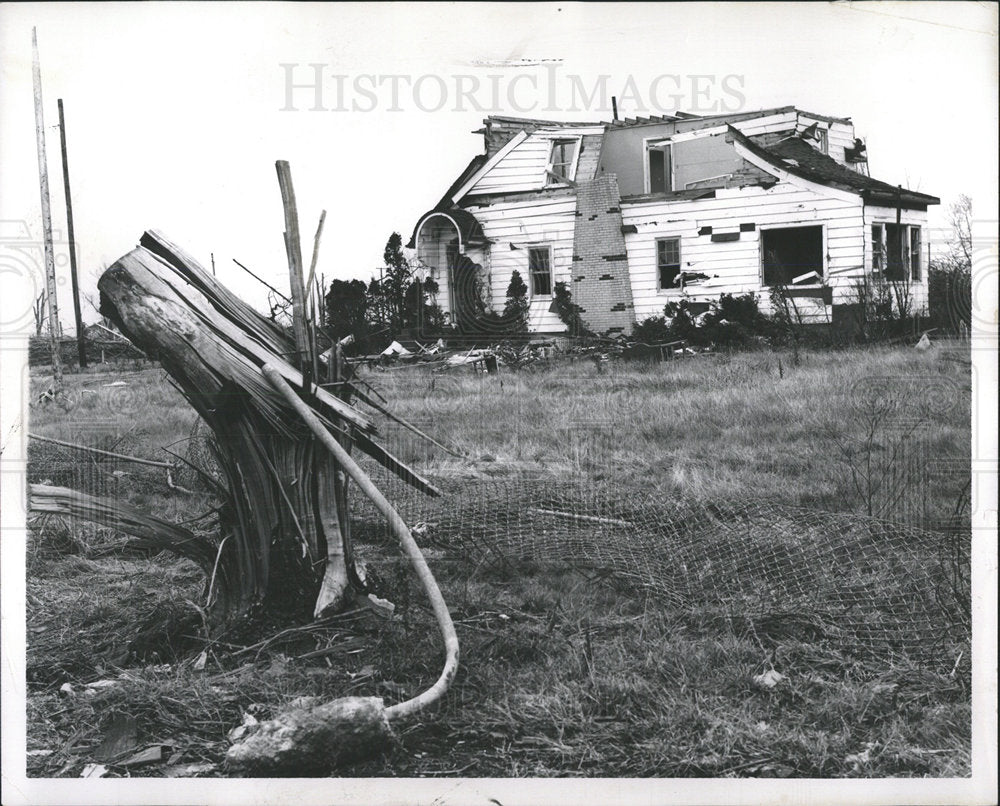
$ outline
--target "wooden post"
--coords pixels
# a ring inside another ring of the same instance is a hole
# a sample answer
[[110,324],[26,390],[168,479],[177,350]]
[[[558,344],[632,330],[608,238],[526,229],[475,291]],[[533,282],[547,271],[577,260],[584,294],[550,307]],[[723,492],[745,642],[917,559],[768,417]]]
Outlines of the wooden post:
[[82,370],[88,366],[86,354],[86,341],[82,321],[79,294],[76,248],[67,153],[63,100],[61,98],[57,100],[58,108],[62,162],[67,216],[67,220],[73,300],[79,364]]
[[41,204],[46,285],[49,308],[49,321],[52,369],[53,373],[53,393],[58,394],[62,391],[63,377],[59,340],[58,312],[56,294],[56,282],[53,247],[50,203],[45,142],[40,65],[37,43],[36,28],[32,30],[34,104]]
[[297,365],[303,373],[304,388],[308,388],[312,380],[312,367],[306,323],[305,298],[301,246],[295,197],[289,163],[281,159],[275,163],[284,208],[286,253],[288,258],[293,320],[293,328],[297,353]]
[[326,210],[322,210],[314,240],[313,251],[311,261],[309,276],[305,286],[307,294],[311,294],[313,285],[318,257],[318,252],[326,215]]

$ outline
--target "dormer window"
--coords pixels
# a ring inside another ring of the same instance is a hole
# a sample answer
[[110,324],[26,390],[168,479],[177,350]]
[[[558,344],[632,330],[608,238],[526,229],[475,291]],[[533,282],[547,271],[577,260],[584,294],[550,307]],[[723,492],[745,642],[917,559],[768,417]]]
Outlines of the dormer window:
[[568,138],[566,139],[552,139],[551,146],[546,184],[550,185],[561,184],[574,181],[578,152],[579,138]]

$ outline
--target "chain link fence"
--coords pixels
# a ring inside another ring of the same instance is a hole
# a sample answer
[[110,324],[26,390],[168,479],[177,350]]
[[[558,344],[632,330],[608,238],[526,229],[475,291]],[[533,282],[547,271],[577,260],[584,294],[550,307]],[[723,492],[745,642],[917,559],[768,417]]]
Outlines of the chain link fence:
[[[575,569],[647,598],[663,607],[743,623],[775,641],[785,637],[833,642],[840,650],[867,661],[891,662],[895,657],[926,665],[953,664],[960,651],[967,654],[971,631],[970,602],[970,543],[967,533],[927,531],[862,515],[820,511],[753,500],[719,503],[694,499],[667,501],[624,489],[578,481],[520,479],[446,482],[442,498],[427,499],[387,479],[379,482],[421,543],[481,564],[532,565],[536,568]],[[352,497],[356,541],[391,541],[390,534],[371,507],[359,496]]]
[[[690,498],[673,501],[595,481],[512,478],[500,480],[438,480],[443,497],[427,498],[387,473],[372,470],[372,476],[412,529],[419,544],[478,567],[531,565],[554,573],[573,568],[668,609],[748,624],[757,634],[776,640],[782,636],[832,642],[842,651],[882,663],[898,657],[922,664],[952,664],[959,652],[968,652],[971,630],[970,601],[970,542],[967,530],[933,531],[859,514],[820,511],[751,499],[721,502]],[[125,498],[142,491],[169,491],[166,470],[32,440],[29,451],[29,479],[77,489],[95,495]],[[176,449],[191,464],[178,463],[174,476],[182,483],[208,492],[218,475],[209,435],[198,428]],[[355,544],[390,545],[394,540],[385,522],[356,490],[350,499]],[[126,440],[99,446],[123,454],[138,448]]]

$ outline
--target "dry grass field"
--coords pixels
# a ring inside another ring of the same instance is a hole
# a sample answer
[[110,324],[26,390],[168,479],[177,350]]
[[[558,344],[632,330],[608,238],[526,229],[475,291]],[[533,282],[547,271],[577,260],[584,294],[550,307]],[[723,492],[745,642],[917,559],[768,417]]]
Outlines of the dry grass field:
[[[430,547],[428,554],[459,631],[463,655],[458,678],[442,706],[402,731],[398,746],[341,774],[364,776],[582,776],[813,777],[964,776],[970,775],[970,667],[961,634],[937,658],[866,660],[846,651],[835,636],[798,631],[762,633],[753,622],[687,607],[617,583],[613,576],[550,562],[484,563],[480,554]],[[924,354],[907,348],[804,352],[797,366],[789,353],[756,352],[701,357],[653,366],[583,362],[492,375],[399,368],[364,373],[395,410],[465,456],[458,459],[383,420],[384,439],[395,453],[444,485],[525,479],[577,480],[637,501],[763,502],[832,512],[867,514],[966,539],[971,376],[967,353],[941,345]],[[79,776],[86,764],[104,763],[110,776],[220,775],[230,732],[249,718],[264,719],[297,698],[372,694],[396,702],[434,681],[443,655],[439,637],[418,588],[387,545],[361,546],[397,608],[390,620],[363,607],[314,624],[263,624],[251,634],[205,638],[200,612],[206,582],[195,565],[166,556],[122,552],[122,538],[105,529],[51,518],[33,522],[28,541],[28,772],[36,776]],[[187,456],[196,416],[159,368],[69,375],[65,401],[32,409],[31,432],[157,460],[170,459],[163,447]],[[161,517],[210,531],[215,501],[186,474],[174,479],[193,494],[168,488],[163,470],[109,462],[35,441],[29,456],[29,478],[122,497]],[[151,746],[166,747],[159,762],[128,764],[130,754]],[[781,675],[773,687],[760,682],[767,671]]]

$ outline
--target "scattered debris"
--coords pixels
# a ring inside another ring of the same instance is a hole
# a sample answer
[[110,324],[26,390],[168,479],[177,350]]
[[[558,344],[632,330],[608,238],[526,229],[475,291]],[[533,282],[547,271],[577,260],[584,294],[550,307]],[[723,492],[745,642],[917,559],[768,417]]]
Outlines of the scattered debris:
[[217,769],[217,765],[205,762],[203,763],[194,763],[183,765],[174,765],[166,767],[162,770],[163,775],[170,778],[189,777],[196,777],[213,772]]
[[871,757],[873,750],[877,748],[877,743],[873,742],[866,742],[864,750],[858,753],[848,755],[844,758],[845,763],[853,765],[855,772],[871,762]]
[[168,745],[156,744],[148,747],[131,756],[123,761],[118,762],[121,766],[130,767],[136,767],[156,763],[160,763],[164,761],[172,750],[172,747]]
[[758,687],[769,690],[775,688],[786,677],[773,669],[754,676],[753,681]]
[[229,731],[227,737],[231,742],[235,742],[241,739],[252,728],[257,726],[260,722],[250,713],[244,711],[242,724]]
[[91,763],[85,765],[82,770],[79,777],[84,778],[99,778],[106,777],[108,773],[108,767],[102,764]]
[[395,611],[395,605],[391,602],[387,600],[370,593],[366,598],[366,602],[369,608],[377,615],[386,619],[391,619]]
[[137,745],[137,720],[130,714],[119,714],[112,722],[108,728],[101,743],[94,752],[94,757],[100,761],[111,761],[135,749]]
[[919,340],[915,346],[917,350],[922,352],[930,349],[932,345],[927,333],[924,333]]

